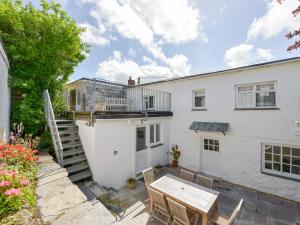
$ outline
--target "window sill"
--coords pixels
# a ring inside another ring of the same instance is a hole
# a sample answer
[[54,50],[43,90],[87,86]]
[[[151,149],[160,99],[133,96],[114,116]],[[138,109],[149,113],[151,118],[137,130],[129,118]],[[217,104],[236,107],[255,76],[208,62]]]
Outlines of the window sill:
[[150,146],[150,148],[154,148],[164,145],[163,143],[157,143],[159,144],[154,144]]
[[237,108],[233,109],[236,111],[249,110],[280,110],[280,108],[276,107],[271,107],[267,108]]
[[291,180],[299,182],[300,181],[300,177],[299,175],[299,179],[291,177],[278,174],[270,172],[264,171],[262,169],[261,173],[267,175],[276,177],[284,179]]
[[195,108],[191,109],[191,111],[207,111],[207,109],[205,108]]

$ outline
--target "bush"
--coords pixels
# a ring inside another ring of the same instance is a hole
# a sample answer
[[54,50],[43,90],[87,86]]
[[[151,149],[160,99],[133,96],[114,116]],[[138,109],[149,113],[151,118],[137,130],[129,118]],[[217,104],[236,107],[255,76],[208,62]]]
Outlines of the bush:
[[36,166],[39,158],[36,155],[39,151],[30,149],[18,144],[14,145],[5,144],[0,146],[0,223],[3,218],[12,213],[21,209],[22,207],[27,206],[32,207],[36,204],[35,187]]

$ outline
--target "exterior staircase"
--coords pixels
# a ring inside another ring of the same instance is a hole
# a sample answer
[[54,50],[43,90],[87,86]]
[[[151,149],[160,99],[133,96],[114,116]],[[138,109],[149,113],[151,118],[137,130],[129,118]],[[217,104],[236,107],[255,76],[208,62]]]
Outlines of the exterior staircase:
[[92,178],[92,174],[81,142],[75,122],[71,120],[56,120],[53,111],[51,102],[48,91],[46,89],[44,93],[45,109],[45,115],[48,126],[50,130],[55,151],[56,157],[59,164],[66,169],[69,175],[70,180],[75,183],[80,181],[87,180]]

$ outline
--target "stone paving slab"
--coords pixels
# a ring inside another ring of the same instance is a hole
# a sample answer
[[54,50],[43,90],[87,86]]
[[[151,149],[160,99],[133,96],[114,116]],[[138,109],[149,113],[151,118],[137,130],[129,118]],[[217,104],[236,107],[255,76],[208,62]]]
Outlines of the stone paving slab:
[[38,200],[37,199],[37,204],[40,210],[40,213],[44,223],[60,225],[95,225],[93,224],[106,225],[113,224],[116,220],[114,216],[103,206],[103,204],[96,200],[88,201],[86,197],[75,184],[73,184],[69,178],[66,170],[53,161],[52,157],[46,154],[40,155],[40,165],[38,173],[38,178],[36,191]]
[[91,225],[95,224],[96,225],[106,225],[113,224],[116,220],[106,208],[99,202],[95,204],[93,204],[89,201],[87,201],[65,212],[62,212],[61,215],[52,222],[52,225]]

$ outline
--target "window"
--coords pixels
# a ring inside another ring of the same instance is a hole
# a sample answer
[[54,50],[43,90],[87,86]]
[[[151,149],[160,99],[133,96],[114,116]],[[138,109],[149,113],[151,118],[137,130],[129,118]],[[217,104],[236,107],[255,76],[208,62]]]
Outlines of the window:
[[194,90],[193,93],[193,108],[197,109],[198,108],[204,108],[205,106],[205,90]]
[[300,146],[294,146],[274,144],[263,144],[262,147],[262,171],[270,173],[287,177],[299,179],[300,181]]
[[204,150],[219,152],[219,140],[208,139],[204,139]]
[[156,144],[161,142],[161,129],[160,131],[161,127],[160,124],[151,124],[150,127],[150,144]]
[[144,99],[144,105],[145,109],[154,109],[154,96],[145,96]]
[[236,88],[236,107],[239,108],[269,108],[276,107],[276,83],[274,82],[269,82],[267,83],[259,83],[242,85],[238,85]]
[[81,100],[80,90],[77,90],[77,105],[80,105],[81,103],[80,99]]

